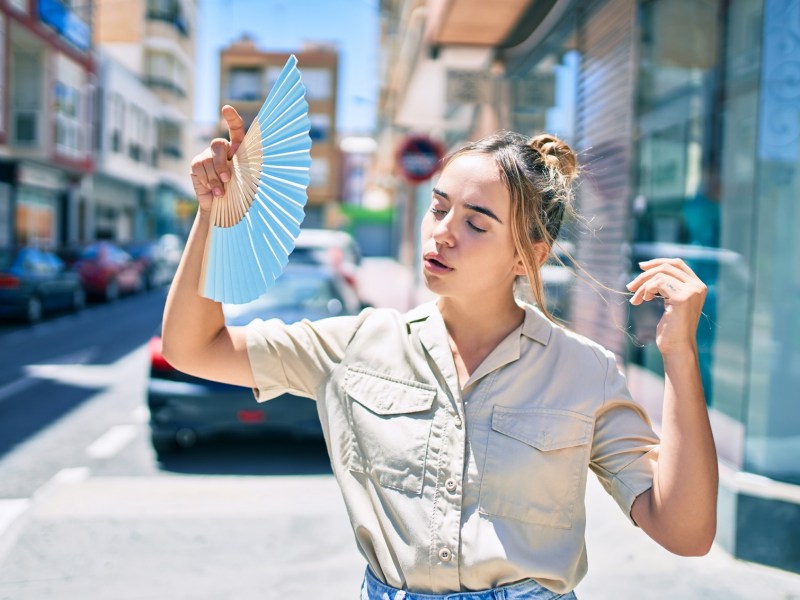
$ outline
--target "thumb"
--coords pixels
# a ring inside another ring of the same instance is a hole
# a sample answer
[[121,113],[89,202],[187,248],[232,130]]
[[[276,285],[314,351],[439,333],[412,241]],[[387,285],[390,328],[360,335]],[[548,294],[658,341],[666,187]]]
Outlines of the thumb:
[[235,108],[229,105],[222,106],[222,115],[226,122],[229,131],[230,147],[228,153],[228,160],[232,159],[236,151],[242,142],[245,134],[244,125],[243,120]]

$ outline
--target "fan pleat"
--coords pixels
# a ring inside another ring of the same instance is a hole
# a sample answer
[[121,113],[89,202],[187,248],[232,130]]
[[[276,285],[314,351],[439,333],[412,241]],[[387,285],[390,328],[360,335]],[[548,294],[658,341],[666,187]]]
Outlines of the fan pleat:
[[211,230],[208,237],[201,292],[207,297],[223,302],[245,303],[264,293],[280,275],[295,244],[303,220],[311,164],[308,107],[296,59],[293,55],[286,64],[232,159],[232,177],[226,186],[226,194],[213,202]]
[[279,192],[279,191],[265,185],[259,189],[258,194],[255,200],[259,204],[264,201],[261,196],[268,198],[268,201],[284,215],[299,227],[304,217],[303,207],[298,205],[295,201]]

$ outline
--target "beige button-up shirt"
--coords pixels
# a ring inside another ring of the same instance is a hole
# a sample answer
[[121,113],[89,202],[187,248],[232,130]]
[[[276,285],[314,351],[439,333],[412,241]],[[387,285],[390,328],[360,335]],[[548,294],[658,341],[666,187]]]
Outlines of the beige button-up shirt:
[[536,309],[527,305],[523,324],[506,337],[460,388],[443,318],[433,302],[404,314],[385,309],[367,309],[359,315],[286,325],[276,320],[252,322],[247,329],[248,353],[257,386],[256,396],[260,402],[287,392],[316,399],[332,466],[339,483],[360,550],[377,576],[392,586],[417,592],[442,593],[485,589],[530,578],[561,594],[575,587],[586,572],[584,491],[589,467],[627,515],[636,496],[651,487],[659,442],[640,406],[632,400],[612,353],[587,339],[551,323]]

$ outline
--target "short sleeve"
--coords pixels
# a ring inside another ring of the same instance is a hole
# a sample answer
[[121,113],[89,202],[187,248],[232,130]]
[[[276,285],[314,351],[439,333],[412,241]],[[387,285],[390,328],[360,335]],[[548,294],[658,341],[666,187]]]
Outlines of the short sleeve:
[[315,321],[304,320],[293,324],[287,324],[277,319],[266,320],[256,319],[246,326],[247,352],[255,383],[254,393],[257,400],[262,402],[286,393],[316,399],[317,392],[334,368],[341,360],[348,344],[370,309],[357,316],[337,317]]
[[641,406],[633,400],[628,390],[625,377],[618,368],[615,359],[611,355],[606,357],[608,361],[605,386],[605,400],[596,417],[590,466],[607,492],[611,495],[628,518],[633,522],[630,513],[632,505],[636,497],[652,487],[658,458],[659,438],[652,429],[649,418]]

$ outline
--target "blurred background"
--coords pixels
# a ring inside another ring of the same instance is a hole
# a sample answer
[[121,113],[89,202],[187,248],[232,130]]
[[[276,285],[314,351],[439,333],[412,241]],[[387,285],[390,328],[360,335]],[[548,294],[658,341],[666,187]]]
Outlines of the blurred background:
[[0,409],[0,598],[82,597],[311,597],[314,589],[333,598],[354,597],[362,570],[328,464],[313,402],[288,395],[259,406],[248,391],[192,378],[174,370],[160,355],[160,313],[197,208],[188,175],[191,158],[224,130],[219,108],[230,103],[250,122],[290,54],[296,54],[307,92],[313,147],[304,230],[285,276],[268,296],[245,307],[225,307],[229,324],[273,316],[290,320],[356,313],[367,305],[403,310],[429,298],[420,281],[419,231],[442,154],[498,129],[559,135],[577,149],[582,169],[575,202],[582,218],[568,220],[543,275],[549,309],[569,327],[617,353],[633,393],[659,425],[664,377],[653,334],[664,304],[631,307],[622,293],[643,259],[682,257],[709,287],[698,336],[702,377],[721,463],[718,540],[710,556],[692,561],[670,556],[639,536],[621,545],[603,496],[590,488],[590,574],[578,590],[580,598],[800,598],[800,206],[800,0],[174,0],[0,0]]

